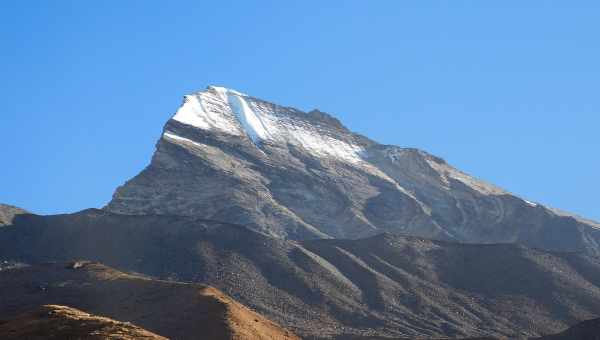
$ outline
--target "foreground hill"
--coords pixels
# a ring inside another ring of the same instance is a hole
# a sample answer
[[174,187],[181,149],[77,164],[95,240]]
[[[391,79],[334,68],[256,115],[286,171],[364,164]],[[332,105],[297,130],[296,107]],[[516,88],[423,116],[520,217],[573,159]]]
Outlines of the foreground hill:
[[[35,263],[83,258],[102,262],[121,269],[138,272],[160,278],[210,284],[302,336],[311,337],[340,337],[348,335],[409,337],[530,337],[556,333],[577,322],[600,316],[600,259],[581,253],[553,253],[510,244],[471,245],[384,234],[360,240],[332,240],[292,241],[271,237],[241,226],[180,216],[136,216],[115,214],[101,210],[87,210],[76,214],[50,216],[18,215],[13,225],[0,228],[0,260]],[[196,286],[146,280],[138,277],[131,280],[101,280],[103,271],[94,272],[91,267],[85,271],[64,270],[73,279],[52,279],[54,270],[28,269],[2,273],[0,292],[5,313],[21,312],[24,300],[31,306],[50,303],[70,306],[123,321],[130,321],[160,335],[178,338],[178,329],[187,329],[186,334],[194,334],[198,320],[184,318],[191,323],[183,328],[172,326],[177,312],[201,316],[197,304],[203,298]],[[119,297],[126,306],[96,305],[74,293],[60,295],[60,299],[42,299],[58,291],[85,291],[85,285],[69,286],[69,282],[92,277],[106,287],[106,298],[120,292],[114,285],[126,284],[136,288]],[[46,281],[61,283],[39,293]],[[152,313],[156,310],[169,311],[168,316]]]
[[[381,144],[352,132],[336,119],[317,110],[307,113],[272,103],[229,89],[211,86],[205,90],[185,96],[184,103],[165,126],[149,166],[118,189],[105,209],[124,214],[158,214],[192,216],[244,225],[272,236],[297,240],[317,238],[361,238],[385,232],[398,233],[421,237],[472,243],[498,243],[517,242],[538,248],[556,251],[585,251],[600,255],[600,232],[598,224],[527,201],[460,171],[441,159],[421,150]],[[399,125],[398,129],[411,128]]]
[[20,315],[12,319],[0,322],[0,338],[7,340],[63,340],[67,339],[98,340],[120,339],[125,340],[168,340],[131,324],[117,321],[107,318],[92,315],[70,307],[54,305],[43,305],[32,311]]
[[[47,304],[69,306],[94,314],[106,316],[116,320],[131,322],[162,336],[174,339],[254,340],[293,340],[298,338],[275,324],[236,302],[217,290],[206,286],[154,280],[137,275],[127,274],[96,263],[74,262],[69,264],[47,264],[8,269],[0,272],[0,318],[7,319]],[[58,319],[53,317],[35,321],[35,316],[40,310],[19,317],[0,329],[10,332],[11,327],[22,322],[29,325],[34,335],[40,327],[49,329],[62,323],[71,324],[73,319],[89,318],[79,312],[57,307],[45,307],[58,310]],[[143,330],[92,316],[84,324],[99,330],[132,332],[131,336]],[[81,324],[72,326],[79,331],[86,331]],[[112,330],[104,328],[109,324],[117,328]],[[148,338],[154,335],[147,333]]]

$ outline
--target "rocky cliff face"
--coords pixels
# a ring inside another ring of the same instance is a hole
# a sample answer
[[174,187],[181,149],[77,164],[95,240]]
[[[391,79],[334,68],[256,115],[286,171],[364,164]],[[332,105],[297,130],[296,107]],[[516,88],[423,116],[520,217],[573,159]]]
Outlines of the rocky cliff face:
[[337,119],[318,111],[305,112],[271,103],[231,90],[219,87],[209,87],[204,91],[185,96],[184,103],[166,125],[149,166],[118,189],[105,209],[113,212],[136,215],[147,214],[162,214],[192,216],[246,225],[256,230],[275,237],[294,239],[329,238],[357,238],[387,232],[454,241],[480,243],[517,242],[540,248],[565,251],[583,250],[599,254],[600,231],[597,224],[557,212],[535,203],[529,202],[457,170],[441,159],[419,150],[379,144],[346,129]]
[[5,225],[11,225],[15,217],[16,216],[29,213],[25,210],[14,206],[4,204],[0,204],[0,227],[1,227]]

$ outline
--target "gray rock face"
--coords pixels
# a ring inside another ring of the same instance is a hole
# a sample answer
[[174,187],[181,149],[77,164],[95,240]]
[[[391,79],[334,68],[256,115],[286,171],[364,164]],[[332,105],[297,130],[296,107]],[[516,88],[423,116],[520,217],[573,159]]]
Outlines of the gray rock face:
[[245,225],[271,236],[294,239],[329,238],[360,238],[384,232],[472,243],[517,242],[544,249],[566,251],[584,250],[599,255],[600,231],[597,224],[565,214],[519,198],[501,189],[474,178],[454,168],[441,159],[419,150],[379,144],[348,130],[337,119],[318,111],[305,112],[271,103],[225,88],[210,87],[206,90],[186,96],[183,105],[167,123],[150,165],[138,175],[117,189],[106,210],[126,214],[166,214],[198,217]]
[[15,217],[15,216],[28,213],[26,210],[13,206],[4,204],[0,204],[0,227],[7,225],[11,225],[12,224]]

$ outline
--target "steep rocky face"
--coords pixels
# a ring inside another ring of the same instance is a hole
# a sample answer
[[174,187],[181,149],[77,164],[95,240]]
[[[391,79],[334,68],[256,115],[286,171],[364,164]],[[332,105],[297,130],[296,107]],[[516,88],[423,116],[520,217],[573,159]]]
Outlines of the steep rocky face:
[[7,260],[37,265],[0,270],[0,317],[14,315],[31,307],[47,303],[67,305],[123,321],[130,321],[155,333],[177,339],[202,332],[202,325],[211,324],[188,315],[204,315],[201,300],[194,298],[198,288],[190,285],[125,276],[95,265],[80,269],[38,265],[49,261],[64,261],[81,258],[97,261],[125,270],[165,279],[209,284],[306,339],[327,338],[351,339],[350,335],[408,338],[428,338],[490,336],[516,338],[558,333],[571,325],[600,315],[600,258],[580,253],[553,253],[507,244],[484,245],[464,244],[385,234],[358,240],[339,240],[329,239],[294,241],[271,237],[241,226],[191,217],[155,215],[122,215],[91,209],[76,214],[49,216],[24,215],[15,219],[15,225],[0,228],[0,262]]
[[0,204],[0,227],[4,226],[5,225],[11,225],[15,216],[28,213],[26,210],[13,206],[4,204]]
[[441,159],[419,150],[379,144],[346,129],[337,119],[319,111],[305,112],[271,103],[226,88],[210,87],[206,90],[186,96],[183,105],[167,123],[149,166],[118,189],[105,209],[123,214],[168,214],[193,216],[246,225],[258,231],[277,237],[296,239],[327,238],[357,238],[377,234],[383,231],[438,239],[480,243],[517,242],[552,250],[585,250],[599,254],[600,233],[597,224],[558,213],[540,205],[526,201],[459,171]]

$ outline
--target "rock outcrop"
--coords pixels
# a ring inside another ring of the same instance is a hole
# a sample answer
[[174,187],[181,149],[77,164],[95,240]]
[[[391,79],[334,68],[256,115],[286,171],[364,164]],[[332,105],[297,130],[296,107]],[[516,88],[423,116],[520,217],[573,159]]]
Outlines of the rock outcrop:
[[25,210],[14,206],[4,204],[0,204],[0,227],[1,227],[5,225],[10,225],[12,224],[15,217],[19,215],[29,213]]

